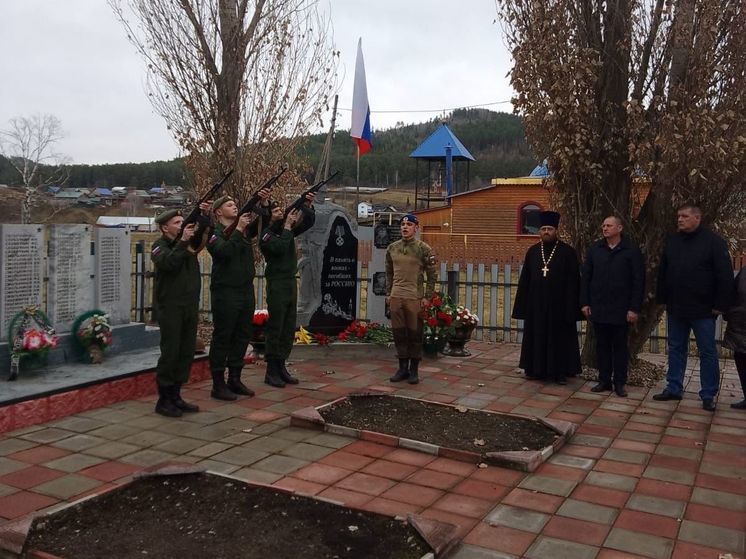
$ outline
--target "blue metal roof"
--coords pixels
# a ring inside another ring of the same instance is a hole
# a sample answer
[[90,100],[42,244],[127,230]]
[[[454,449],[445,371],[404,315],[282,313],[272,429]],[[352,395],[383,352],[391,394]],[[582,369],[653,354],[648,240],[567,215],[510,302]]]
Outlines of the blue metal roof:
[[550,172],[549,172],[546,159],[542,164],[536,166],[532,171],[529,176],[532,177],[546,177],[550,176]]
[[467,160],[474,161],[475,159],[444,122],[409,155],[412,158],[418,158],[432,160],[441,160],[446,158],[446,146],[450,145],[452,149],[452,158],[455,160]]
[[106,196],[113,196],[113,194],[111,190],[106,188],[98,187],[100,188],[95,188],[95,194]]

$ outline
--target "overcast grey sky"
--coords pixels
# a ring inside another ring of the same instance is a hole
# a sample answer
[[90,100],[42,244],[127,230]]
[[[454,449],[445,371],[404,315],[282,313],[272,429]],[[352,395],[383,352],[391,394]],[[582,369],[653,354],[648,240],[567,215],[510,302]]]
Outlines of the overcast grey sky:
[[[153,112],[145,94],[143,64],[104,0],[0,0],[0,128],[5,128],[10,117],[49,113],[59,118],[67,135],[57,148],[77,163],[139,162],[173,158],[180,155],[161,118]],[[373,130],[394,126],[399,121],[407,123],[425,121],[438,113],[381,113],[375,111],[408,111],[451,108],[506,101],[512,96],[506,75],[511,61],[497,25],[494,0],[381,0],[366,2],[359,0],[332,0],[322,3],[322,8],[331,10],[335,47],[341,51],[339,107],[349,109],[351,105],[357,39],[362,36]],[[350,111],[340,111],[337,127],[350,129]],[[487,107],[496,110],[511,111],[509,103]]]

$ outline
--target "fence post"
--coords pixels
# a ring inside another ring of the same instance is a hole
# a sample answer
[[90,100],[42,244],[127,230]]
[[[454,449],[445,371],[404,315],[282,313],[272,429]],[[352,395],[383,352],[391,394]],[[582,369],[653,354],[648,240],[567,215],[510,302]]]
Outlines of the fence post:
[[447,293],[449,297],[454,303],[458,303],[458,282],[459,270],[452,270],[447,272]]

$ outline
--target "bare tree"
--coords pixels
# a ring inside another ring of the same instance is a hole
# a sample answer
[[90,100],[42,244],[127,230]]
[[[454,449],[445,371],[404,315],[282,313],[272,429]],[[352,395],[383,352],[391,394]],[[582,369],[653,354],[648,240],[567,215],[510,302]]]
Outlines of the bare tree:
[[321,116],[336,85],[337,54],[332,48],[329,20],[319,12],[315,0],[108,0],[118,18],[125,26],[129,38],[147,63],[148,75],[147,88],[152,103],[187,156],[187,163],[200,187],[234,167],[236,172],[226,191],[239,197],[245,197],[247,189],[275,172],[278,166],[292,156],[293,151],[312,125],[321,122]]
[[[699,204],[714,227],[733,240],[734,230],[746,217],[744,178],[746,163],[746,18],[742,0],[495,0],[514,59],[511,80],[516,92],[514,108],[524,119],[528,138],[537,156],[548,159],[552,177],[548,180],[572,241],[582,256],[590,243],[599,236],[598,227],[604,217],[613,214],[624,219],[626,230],[641,246],[647,258],[647,288],[643,313],[629,340],[632,356],[638,353],[663,312],[654,300],[654,287],[663,239],[675,224],[675,206],[687,201]],[[591,344],[587,343],[583,353],[589,358]]]
[[50,114],[18,117],[10,119],[8,128],[0,131],[0,152],[9,162],[19,175],[21,185],[25,192],[21,210],[21,223],[30,223],[32,208],[40,189],[51,184],[63,184],[69,176],[69,171],[66,165],[68,158],[54,151],[56,143],[64,137],[60,119]]

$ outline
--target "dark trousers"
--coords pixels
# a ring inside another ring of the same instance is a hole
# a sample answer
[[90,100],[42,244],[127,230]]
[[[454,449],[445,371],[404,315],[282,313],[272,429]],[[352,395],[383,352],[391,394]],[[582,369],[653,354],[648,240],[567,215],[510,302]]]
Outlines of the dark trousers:
[[599,381],[606,385],[622,386],[627,383],[628,363],[629,358],[627,342],[628,324],[603,324],[594,322],[593,326],[596,334],[596,345],[599,374]]
[[265,328],[265,356],[267,360],[274,359],[287,360],[293,347],[297,317],[297,289],[296,278],[292,278],[272,278],[267,280],[267,303],[269,316]]
[[156,380],[159,386],[170,386],[187,382],[194,357],[198,319],[198,309],[196,305],[174,305],[163,308],[159,306],[158,319],[160,330],[160,346],[161,354],[157,363]]
[[213,318],[213,332],[211,341],[209,358],[211,371],[222,373],[226,367],[242,369],[244,364],[243,360],[252,334],[252,323],[255,306],[253,290],[240,289],[236,290],[220,289],[211,292],[211,307]]
[[734,359],[739,377],[742,391],[746,398],[746,353],[734,352]]
[[422,355],[423,321],[419,314],[421,310],[421,299],[405,299],[393,297],[390,300],[391,326],[398,358],[407,359],[420,359]]

